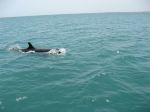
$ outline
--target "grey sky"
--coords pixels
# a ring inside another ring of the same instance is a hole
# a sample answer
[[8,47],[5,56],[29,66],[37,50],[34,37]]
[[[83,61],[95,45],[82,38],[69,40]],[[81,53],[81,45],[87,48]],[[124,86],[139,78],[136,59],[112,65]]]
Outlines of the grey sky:
[[4,17],[21,16],[40,15],[55,14],[59,14],[78,13],[85,13],[104,12],[127,12],[150,11],[150,0],[0,0],[0,17]]

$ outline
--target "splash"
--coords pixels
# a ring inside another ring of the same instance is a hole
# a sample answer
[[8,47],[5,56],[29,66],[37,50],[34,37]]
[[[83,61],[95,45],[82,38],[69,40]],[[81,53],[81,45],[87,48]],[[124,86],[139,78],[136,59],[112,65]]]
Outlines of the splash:
[[7,49],[10,51],[13,51],[20,52],[21,50],[20,51],[21,47],[17,44],[11,46]]
[[48,54],[59,55],[65,55],[66,53],[66,49],[65,48],[61,48],[59,49],[51,49],[48,53]]

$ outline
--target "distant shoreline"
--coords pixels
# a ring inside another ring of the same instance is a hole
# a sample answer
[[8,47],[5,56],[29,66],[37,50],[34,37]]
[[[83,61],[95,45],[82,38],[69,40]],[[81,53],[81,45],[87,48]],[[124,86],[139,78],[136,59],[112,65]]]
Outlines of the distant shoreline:
[[143,11],[135,12],[137,11],[133,12],[91,12],[87,13],[89,12],[77,13],[68,13],[64,14],[66,13],[62,14],[50,14],[36,15],[22,16],[14,16],[10,17],[12,16],[8,17],[0,17],[0,19],[9,18],[15,18],[28,17],[32,17],[45,16],[54,16],[67,15],[75,15],[86,14],[84,15],[89,14],[107,14],[111,13],[109,14],[114,13],[150,13],[150,11]]

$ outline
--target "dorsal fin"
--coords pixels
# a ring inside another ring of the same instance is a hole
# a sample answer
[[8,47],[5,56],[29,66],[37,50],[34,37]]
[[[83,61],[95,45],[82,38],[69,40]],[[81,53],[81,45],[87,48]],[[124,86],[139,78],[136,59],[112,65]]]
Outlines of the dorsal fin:
[[28,44],[29,45],[27,49],[35,49],[31,43],[29,41]]

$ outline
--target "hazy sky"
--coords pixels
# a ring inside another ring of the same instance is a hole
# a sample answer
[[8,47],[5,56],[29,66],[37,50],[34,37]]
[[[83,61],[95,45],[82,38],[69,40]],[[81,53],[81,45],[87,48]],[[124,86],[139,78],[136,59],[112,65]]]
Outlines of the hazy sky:
[[41,15],[54,14],[58,14],[79,13],[84,13],[103,12],[127,12],[150,11],[150,0],[0,0],[0,17],[20,16]]

